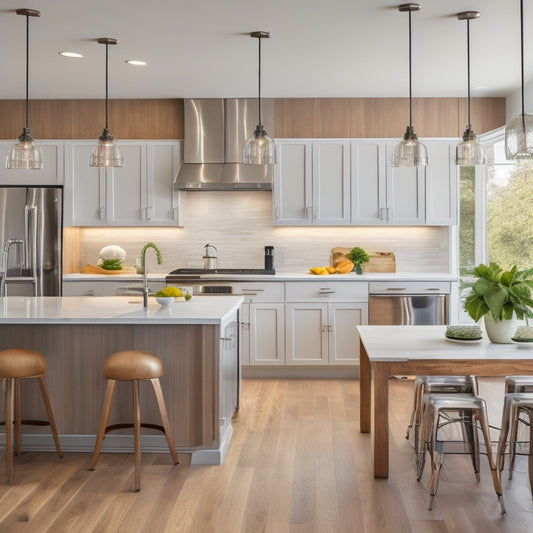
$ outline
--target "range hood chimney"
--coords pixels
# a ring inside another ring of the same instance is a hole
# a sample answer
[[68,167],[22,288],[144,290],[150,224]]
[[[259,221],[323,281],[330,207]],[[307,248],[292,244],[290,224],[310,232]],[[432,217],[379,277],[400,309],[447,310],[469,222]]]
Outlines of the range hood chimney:
[[[272,181],[273,165],[246,165],[242,163],[244,146],[256,127],[258,112],[257,99],[184,99],[184,161],[175,179],[175,188],[181,190],[272,190]],[[262,121],[267,132],[274,134],[274,99],[262,99]]]

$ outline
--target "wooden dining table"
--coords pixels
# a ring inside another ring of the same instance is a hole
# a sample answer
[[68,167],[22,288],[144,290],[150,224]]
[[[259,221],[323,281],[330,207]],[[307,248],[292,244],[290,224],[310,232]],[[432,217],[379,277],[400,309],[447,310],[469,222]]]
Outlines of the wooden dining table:
[[533,343],[496,344],[489,342],[485,334],[480,342],[471,341],[453,342],[445,337],[446,326],[357,326],[360,342],[360,432],[372,434],[374,478],[389,478],[389,381],[392,376],[427,375],[458,375],[501,376],[521,374],[533,374]]

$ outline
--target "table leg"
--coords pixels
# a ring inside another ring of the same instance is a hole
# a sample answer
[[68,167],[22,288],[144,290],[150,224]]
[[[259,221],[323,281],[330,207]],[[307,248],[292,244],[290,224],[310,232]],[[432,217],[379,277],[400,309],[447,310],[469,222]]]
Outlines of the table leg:
[[359,372],[360,394],[360,432],[365,433],[369,433],[371,429],[371,368],[367,353],[362,342],[360,340],[360,363]]
[[388,383],[390,375],[390,365],[387,363],[372,363],[372,369],[373,387],[372,392],[373,410],[372,429],[374,460],[374,478],[388,478],[389,474],[389,394]]

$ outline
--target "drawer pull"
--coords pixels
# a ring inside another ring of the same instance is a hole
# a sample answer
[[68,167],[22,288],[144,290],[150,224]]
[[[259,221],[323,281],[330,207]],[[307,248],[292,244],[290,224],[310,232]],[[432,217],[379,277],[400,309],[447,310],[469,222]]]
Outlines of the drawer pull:
[[256,293],[260,292],[264,292],[264,289],[252,289],[242,288],[241,290],[243,293],[252,292],[256,294]]
[[404,291],[407,289],[404,287],[396,288],[392,288],[390,287],[385,290],[392,291]]
[[319,295],[320,294],[334,294],[336,291],[328,289],[320,289]]
[[432,287],[427,289],[429,291],[438,291],[441,289],[439,288],[435,288]]

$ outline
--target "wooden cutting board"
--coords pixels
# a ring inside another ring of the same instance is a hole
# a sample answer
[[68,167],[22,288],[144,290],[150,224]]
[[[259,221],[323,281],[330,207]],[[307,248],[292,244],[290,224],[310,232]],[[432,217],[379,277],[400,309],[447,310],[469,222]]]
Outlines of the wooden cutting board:
[[[390,251],[374,251],[366,250],[370,258],[369,262],[363,265],[363,270],[366,272],[396,272],[395,254]],[[352,248],[342,247],[335,247],[331,249],[331,257],[330,262],[332,266],[336,266],[342,260],[346,259],[346,255],[350,252]]]

